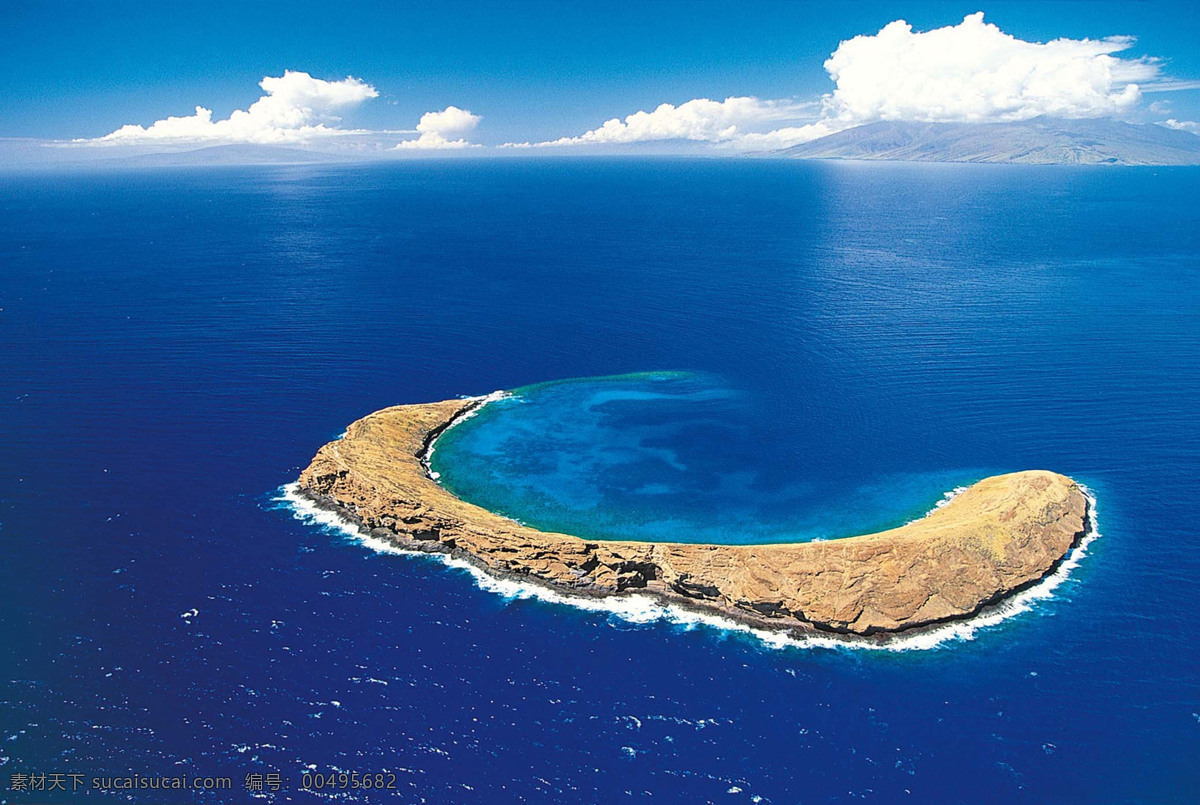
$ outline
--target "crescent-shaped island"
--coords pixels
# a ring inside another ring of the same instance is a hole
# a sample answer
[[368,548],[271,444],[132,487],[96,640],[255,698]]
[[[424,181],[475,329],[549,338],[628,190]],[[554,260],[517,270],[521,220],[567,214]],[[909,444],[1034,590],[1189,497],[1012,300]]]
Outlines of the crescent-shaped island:
[[1048,576],[1088,531],[1089,500],[1073,479],[1043,469],[986,477],[920,520],[880,533],[817,542],[755,545],[695,544],[594,540],[536,530],[462,500],[435,482],[426,462],[436,437],[489,400],[482,397],[384,408],[351,424],[343,437],[323,446],[299,477],[299,491],[319,505],[333,509],[376,535],[406,548],[451,553],[468,559],[493,574],[524,577],[586,595],[616,595],[636,591],[768,629],[881,636],[969,617]]

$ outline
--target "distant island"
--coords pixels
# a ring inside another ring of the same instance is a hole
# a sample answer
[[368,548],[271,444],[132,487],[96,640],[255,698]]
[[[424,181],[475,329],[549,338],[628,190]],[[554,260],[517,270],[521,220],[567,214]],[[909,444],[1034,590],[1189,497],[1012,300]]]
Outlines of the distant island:
[[[1042,117],[1020,122],[998,123],[931,123],[888,121],[868,123],[777,151],[719,152],[750,158],[761,158],[1010,164],[1160,166],[1200,165],[1200,135],[1155,124],[1136,125],[1107,118],[1085,119],[1057,119]],[[313,144],[278,145],[249,143],[233,143],[192,147],[151,143],[119,148],[62,144],[51,148],[41,141],[0,138],[0,163],[11,169],[70,168],[127,170],[134,169],[246,166],[315,166],[345,164],[395,164],[413,156],[394,149],[326,149]],[[694,144],[678,139],[667,152],[639,149],[655,147],[656,143],[633,144],[627,154],[645,156],[716,156],[717,152],[686,150]],[[433,151],[438,158],[471,158],[475,149],[451,152]]]
[[1200,136],[1156,125],[1136,125],[1108,119],[1055,119],[1042,117],[1022,122],[1000,123],[924,123],[883,121],[855,127],[780,151],[778,155],[803,159],[841,159],[899,161],[1031,164],[1128,165],[1200,165]]
[[920,520],[877,534],[816,542],[762,545],[689,544],[591,540],[533,529],[457,498],[433,479],[426,460],[438,435],[487,402],[488,397],[386,408],[352,423],[342,438],[324,445],[298,479],[299,490],[318,504],[336,510],[376,536],[415,550],[447,552],[466,558],[493,574],[518,576],[586,595],[614,595],[636,591],[769,629],[803,632],[819,631],[863,636],[888,634],[967,617],[1050,574],[1089,528],[1088,499],[1072,479],[1049,471],[1028,471],[986,478]]
[[149,153],[112,159],[107,164],[125,167],[166,167],[202,165],[282,165],[320,163],[345,161],[333,155],[297,148],[278,146],[247,144],[230,144],[213,146],[190,150]]

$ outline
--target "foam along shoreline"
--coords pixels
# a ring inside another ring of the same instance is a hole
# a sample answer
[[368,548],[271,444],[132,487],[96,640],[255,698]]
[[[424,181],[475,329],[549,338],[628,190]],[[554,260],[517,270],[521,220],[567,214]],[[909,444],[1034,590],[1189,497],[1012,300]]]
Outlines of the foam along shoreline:
[[565,597],[578,605],[590,599],[611,611],[624,607],[646,610],[646,601],[699,617],[789,637],[858,635],[891,642],[898,632],[925,631],[978,615],[989,619],[1008,609],[1028,607],[1023,601],[1078,559],[1090,537],[1090,503],[1082,488],[1070,478],[1046,471],[1028,471],[983,479],[918,521],[878,534],[819,542],[771,545],[715,545],[583,540],[569,535],[538,531],[458,499],[431,479],[426,460],[439,435],[498,395],[395,407],[376,412],[350,425],[344,438],[322,446],[295,486],[293,506],[330,510],[367,536],[403,550],[443,553],[502,586],[545,586],[551,598]]

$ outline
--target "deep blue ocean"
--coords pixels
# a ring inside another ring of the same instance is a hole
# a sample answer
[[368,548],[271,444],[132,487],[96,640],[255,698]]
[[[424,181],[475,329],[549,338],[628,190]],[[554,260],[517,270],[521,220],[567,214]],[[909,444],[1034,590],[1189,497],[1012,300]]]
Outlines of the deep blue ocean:
[[[1195,169],[840,164],[758,161],[545,159],[0,175],[0,802],[72,802],[79,794],[13,792],[12,774],[230,776],[230,792],[90,794],[98,802],[249,802],[245,775],[280,773],[283,787],[266,800],[453,803],[658,801],[669,802],[1159,803],[1200,801],[1200,532],[1194,512],[1200,469],[1200,173]],[[920,651],[767,644],[753,635],[667,617],[640,619],[499,593],[434,558],[397,555],[298,517],[278,497],[320,446],[372,409],[568,380],[527,389],[448,433],[434,457],[451,489],[523,520],[603,537],[752,541],[830,538],[919,517],[954,487],[994,472],[1045,467],[1077,477],[1096,495],[1100,534],[1067,581],[1019,615]],[[394,773],[394,793],[301,790],[303,773]]]

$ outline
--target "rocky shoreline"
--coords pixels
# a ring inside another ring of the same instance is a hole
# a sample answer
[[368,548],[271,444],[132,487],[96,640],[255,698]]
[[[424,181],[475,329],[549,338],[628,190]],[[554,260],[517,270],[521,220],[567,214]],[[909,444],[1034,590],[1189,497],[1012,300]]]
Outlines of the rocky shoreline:
[[921,520],[876,534],[820,542],[764,545],[719,545],[591,540],[533,529],[457,498],[431,478],[426,460],[438,436],[490,397],[386,408],[352,423],[343,438],[324,445],[299,477],[299,491],[317,504],[335,510],[374,535],[409,549],[449,553],[465,558],[493,575],[518,577],[579,595],[602,596],[635,592],[653,595],[671,604],[732,618],[758,628],[880,637],[969,617],[1042,580],[1054,570],[1088,530],[1088,500],[1074,480],[1048,471],[1029,471],[985,478]]

